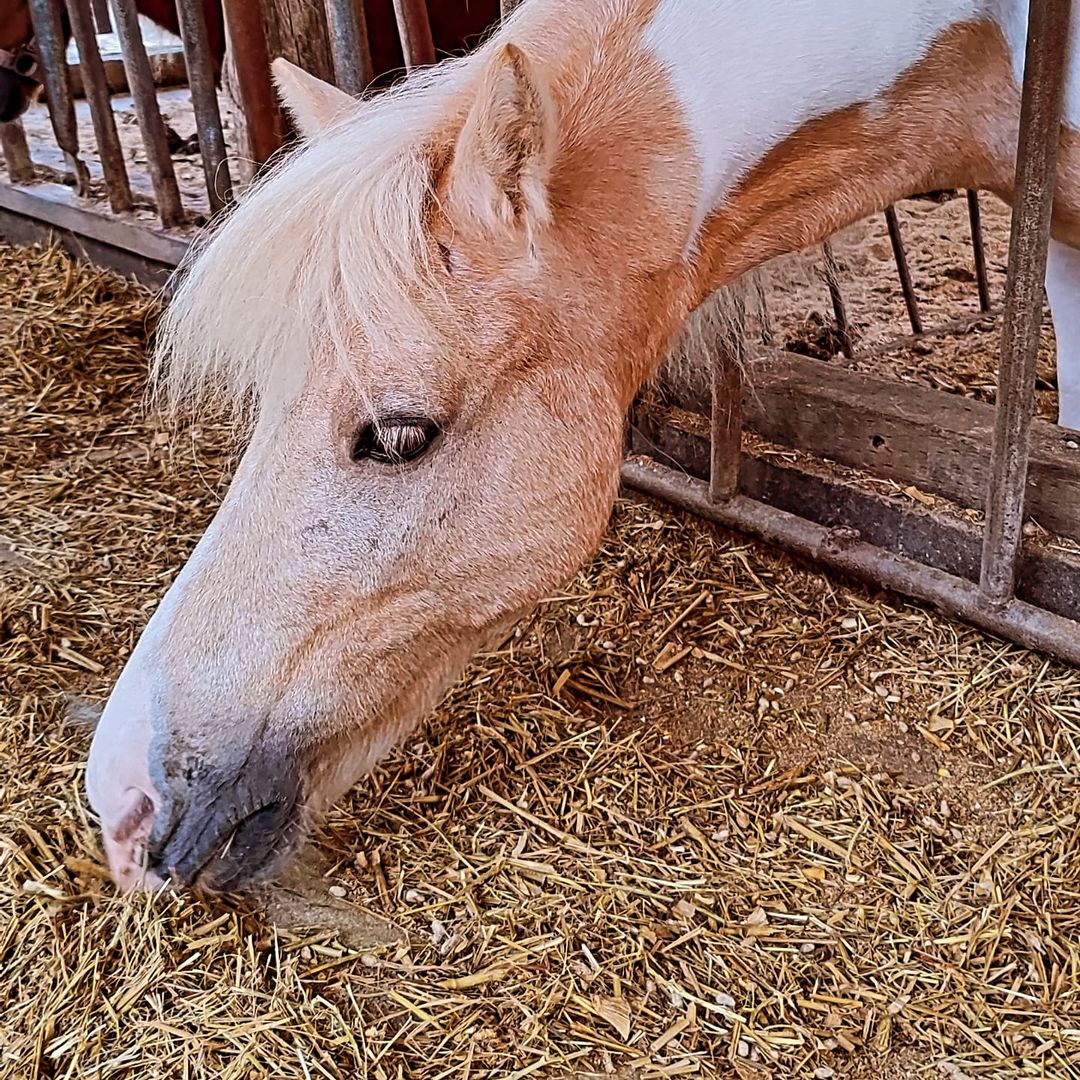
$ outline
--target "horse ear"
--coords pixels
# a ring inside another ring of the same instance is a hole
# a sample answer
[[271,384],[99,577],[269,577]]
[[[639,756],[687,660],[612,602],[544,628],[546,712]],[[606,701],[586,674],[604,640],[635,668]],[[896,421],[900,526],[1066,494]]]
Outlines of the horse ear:
[[557,141],[557,118],[550,94],[527,57],[516,45],[504,44],[489,62],[477,95],[458,138],[447,180],[448,212],[457,225],[475,225],[487,233],[508,230],[529,236],[549,220],[548,184]]
[[346,110],[357,108],[359,104],[357,100],[338,88],[319,79],[279,56],[271,66],[279,97],[285,107],[293,117],[300,132],[307,139],[319,133]]

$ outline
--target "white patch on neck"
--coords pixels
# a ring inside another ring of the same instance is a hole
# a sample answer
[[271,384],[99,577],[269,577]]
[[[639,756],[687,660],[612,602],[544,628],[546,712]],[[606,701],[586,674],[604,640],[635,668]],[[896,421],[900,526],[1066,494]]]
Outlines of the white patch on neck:
[[719,206],[739,181],[770,150],[809,121],[855,103],[874,101],[907,69],[925,56],[933,40],[950,25],[979,16],[986,10],[986,0],[661,0],[644,36],[645,45],[668,70],[701,164],[701,189],[690,243],[707,216]]

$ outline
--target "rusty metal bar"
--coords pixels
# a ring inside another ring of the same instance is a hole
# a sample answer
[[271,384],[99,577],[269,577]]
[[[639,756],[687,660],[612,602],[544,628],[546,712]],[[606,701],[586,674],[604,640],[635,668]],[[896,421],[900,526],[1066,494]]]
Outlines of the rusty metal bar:
[[363,0],[325,0],[327,24],[336,82],[339,88],[352,95],[360,95],[374,78]]
[[435,63],[436,56],[427,7],[425,0],[393,0],[394,9],[406,67],[409,72],[417,67]]
[[737,489],[741,456],[743,421],[742,396],[742,373],[745,367],[747,349],[744,307],[740,300],[735,307],[734,316],[718,340],[712,364],[709,497],[714,501],[721,501],[734,495]]
[[66,59],[66,43],[58,0],[29,0],[37,47],[44,70],[44,83],[50,118],[57,144],[63,153],[78,193],[85,196],[89,191],[89,172],[79,153],[78,134],[70,80],[70,74]]
[[1080,629],[1076,622],[1013,598],[1003,606],[990,605],[976,584],[863,541],[854,529],[829,528],[739,494],[721,503],[713,500],[705,483],[663,466],[626,460],[621,467],[621,479],[626,487],[668,502],[724,526],[744,532],[834,570],[932,605],[951,616],[962,618],[981,629],[1080,666]]
[[184,213],[164,124],[158,106],[152,71],[143,41],[134,0],[112,0],[115,30],[120,42],[125,72],[134,103],[160,220],[166,227],[181,224],[184,220]]
[[885,211],[885,216],[891,245],[909,320],[913,334],[922,334],[923,328],[918,303],[914,290],[905,248],[903,242],[899,221],[894,206],[890,205]]
[[284,136],[283,118],[271,82],[267,44],[259,4],[246,0],[223,0],[223,8],[237,84],[237,92],[246,121],[250,155],[260,167],[281,147]]
[[849,323],[839,281],[839,270],[830,240],[822,243],[824,274],[831,301],[843,355],[850,360],[854,356]]
[[757,275],[754,285],[759,325],[760,340],[763,345],[771,347],[774,343],[775,337],[765,289],[761,277]]
[[991,301],[981,220],[981,210],[977,191],[969,189],[966,193],[969,218],[969,222],[980,308],[981,313],[989,313],[991,309]]
[[67,9],[73,35],[77,46],[85,96],[90,108],[100,162],[102,167],[110,207],[116,212],[126,211],[134,205],[122,148],[116,128],[108,82],[98,46],[94,21],[88,0],[67,0]]
[[6,123],[0,123],[0,142],[9,179],[12,183],[27,183],[33,181],[35,173],[24,130],[20,122],[17,120]]
[[219,211],[232,196],[232,183],[216,90],[214,65],[210,55],[203,0],[175,0],[193,109],[195,115],[200,153],[211,213]]
[[1058,152],[1068,46],[1071,0],[1031,0],[1023,87],[1006,294],[1001,343],[995,426],[980,582],[981,595],[998,608],[1008,604],[1013,596],[1016,560],[1023,523],[1036,366],[1043,306],[1043,289]]
[[98,34],[112,34],[113,28],[109,9],[108,0],[90,0],[91,7],[93,14],[96,30]]

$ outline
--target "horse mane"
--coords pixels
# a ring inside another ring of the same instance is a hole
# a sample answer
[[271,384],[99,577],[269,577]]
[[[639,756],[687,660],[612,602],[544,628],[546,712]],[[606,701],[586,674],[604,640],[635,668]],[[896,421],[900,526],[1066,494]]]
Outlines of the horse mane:
[[192,246],[176,275],[174,295],[158,326],[151,371],[151,394],[170,410],[196,405],[209,397],[222,397],[236,409],[256,408],[269,397],[288,396],[301,387],[310,357],[329,353],[348,366],[358,334],[374,348],[398,346],[432,329],[416,301],[439,296],[439,287],[424,229],[425,212],[433,195],[429,147],[436,134],[452,122],[470,69],[467,57],[413,73],[401,86],[360,103],[297,151],[284,156],[240,197],[218,226]]

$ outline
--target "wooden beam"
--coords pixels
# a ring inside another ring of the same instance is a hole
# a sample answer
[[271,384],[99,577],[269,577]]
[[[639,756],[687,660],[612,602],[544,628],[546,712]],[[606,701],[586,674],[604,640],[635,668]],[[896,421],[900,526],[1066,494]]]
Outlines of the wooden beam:
[[0,238],[14,245],[25,245],[57,242],[77,259],[110,269],[151,289],[159,290],[165,287],[174,269],[172,265],[151,260],[120,247],[116,247],[34,218],[10,212],[0,207]]
[[[964,507],[982,509],[986,498],[995,413],[993,406],[956,395],[839,369],[829,364],[771,350],[750,365],[743,397],[747,425],[765,439],[951,499]],[[1049,531],[1080,540],[1080,434],[1037,419],[1033,424],[1027,507],[1029,516]]]
[[69,187],[54,183],[38,183],[30,185],[0,184],[0,209],[132,254],[158,264],[175,267],[187,250],[189,239],[185,236],[132,220],[89,209]]
[[[906,498],[883,495],[857,483],[835,476],[835,470],[816,464],[801,465],[751,451],[744,453],[738,488],[739,494],[829,529],[850,530],[869,544],[975,584],[979,579],[983,530],[959,517],[923,507]],[[710,455],[707,419],[643,408],[638,411],[630,436],[630,452],[648,455],[663,464],[675,465],[681,473],[704,480],[709,477]],[[1018,596],[1027,603],[1068,619],[1080,620],[1080,556],[1028,542],[1020,554]]]

